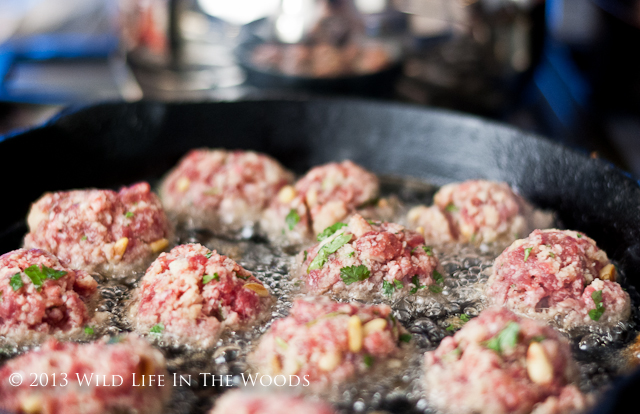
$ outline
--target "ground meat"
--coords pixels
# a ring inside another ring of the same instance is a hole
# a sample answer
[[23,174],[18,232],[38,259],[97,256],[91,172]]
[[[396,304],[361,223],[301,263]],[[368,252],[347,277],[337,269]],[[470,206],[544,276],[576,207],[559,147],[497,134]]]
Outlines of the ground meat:
[[552,320],[564,329],[570,329],[576,326],[589,324],[612,325],[628,318],[630,313],[630,297],[615,280],[616,274],[615,266],[610,263],[606,253],[597,247],[595,241],[581,233],[575,231],[547,230],[535,230],[525,239],[517,240],[495,260],[493,271],[488,283],[488,294],[494,302],[534,318]]
[[341,383],[358,374],[362,374],[375,364],[381,364],[390,358],[398,355],[400,341],[407,339],[403,329],[391,314],[391,309],[385,305],[368,306],[355,303],[337,303],[325,297],[296,299],[288,317],[274,321],[269,331],[261,338],[257,348],[248,359],[261,375],[296,375],[315,389],[326,389],[332,384]]
[[425,246],[423,236],[394,223],[368,221],[356,214],[349,220],[348,225],[344,224],[331,235],[327,231],[327,237],[318,244],[303,252],[298,256],[301,263],[298,273],[305,282],[308,290],[314,293],[330,292],[345,297],[364,300],[374,297],[383,298],[396,298],[421,291],[428,286],[427,290],[437,293],[441,292],[443,282],[442,269],[438,270],[439,262],[429,246]]
[[293,175],[287,171],[275,160],[267,155],[249,151],[237,151],[198,149],[188,153],[166,177],[159,188],[163,203],[169,213],[174,215],[181,221],[192,227],[205,227],[217,231],[221,225],[226,229],[237,230],[246,225],[251,225],[258,220],[262,212],[283,186],[293,181]]
[[119,192],[94,189],[52,193],[47,193],[32,205],[28,218],[30,231],[25,238],[24,245],[28,248],[40,248],[51,252],[57,256],[64,265],[72,268],[98,272],[113,276],[125,276],[134,271],[143,270],[156,254],[167,247],[171,238],[171,226],[156,195],[151,192],[149,184],[142,182],[129,187],[123,187]]
[[283,188],[266,211],[261,223],[263,228],[274,237],[286,233],[289,238],[298,239],[306,239],[321,232],[326,228],[344,219],[355,212],[359,208],[376,199],[379,192],[379,183],[376,176],[348,160],[340,163],[331,163],[311,169],[307,174],[296,183],[294,187],[288,186]]
[[181,343],[192,343],[207,347],[214,343],[224,328],[240,329],[261,320],[267,312],[272,299],[268,291],[259,280],[228,257],[220,255],[198,244],[188,244],[175,247],[168,253],[163,253],[149,268],[140,282],[140,286],[134,294],[136,301],[132,307],[130,314],[136,329],[142,333],[157,332],[174,338]]
[[453,183],[442,187],[434,196],[434,206],[429,207],[423,206],[416,207],[409,212],[408,219],[412,226],[418,227],[428,240],[441,243],[455,241],[466,243],[494,242],[500,240],[513,241],[528,230],[526,212],[533,210],[523,199],[515,194],[507,184],[483,180],[470,180],[460,183]]
[[578,379],[578,373],[571,356],[570,343],[551,328],[529,319],[520,318],[505,308],[489,308],[468,323],[453,336],[445,337],[435,351],[427,352],[425,356],[425,386],[429,402],[441,410],[461,414],[542,413],[582,411],[591,404],[592,398],[581,393],[573,383]]
[[[119,338],[117,343],[107,339],[90,344],[61,343],[52,338],[40,348],[8,361],[0,370],[0,409],[23,413],[54,414],[92,414],[120,412],[159,413],[169,398],[172,388],[165,365],[164,356],[145,341],[132,335]],[[10,376],[15,373],[20,374],[23,380],[20,386],[10,384]],[[164,386],[157,385],[159,375],[164,375]],[[155,375],[153,384],[149,386],[150,375]],[[31,386],[37,376],[37,386]],[[145,375],[145,386],[140,386]]]
[[251,393],[239,391],[232,391],[224,394],[217,401],[214,408],[208,414],[281,414],[285,411],[293,413],[316,414],[335,414],[334,410],[330,405],[320,401],[304,399],[298,396],[293,396],[285,394],[259,393]]
[[59,260],[49,252],[36,249],[19,249],[0,256],[0,336],[19,340],[63,332],[71,333],[83,327],[91,317],[86,303],[96,295],[97,283],[86,271],[69,269],[61,265]]

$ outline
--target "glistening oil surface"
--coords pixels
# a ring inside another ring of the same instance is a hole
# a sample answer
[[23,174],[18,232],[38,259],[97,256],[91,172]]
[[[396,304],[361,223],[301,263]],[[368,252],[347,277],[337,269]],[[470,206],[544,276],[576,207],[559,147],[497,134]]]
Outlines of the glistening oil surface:
[[[492,262],[506,246],[485,246],[452,245],[433,248],[445,271],[442,294],[435,294],[426,289],[390,304],[396,317],[413,336],[412,343],[405,347],[401,359],[374,365],[366,375],[359,375],[347,384],[339,385],[325,395],[343,412],[385,411],[394,412],[432,412],[421,391],[422,356],[426,351],[435,349],[444,336],[453,334],[462,323],[459,317],[463,312],[473,318],[487,305],[482,300],[484,286],[491,272]],[[211,407],[216,397],[230,388],[221,385],[219,379],[213,385],[211,375],[232,375],[235,384],[241,384],[252,372],[245,359],[274,320],[287,315],[294,299],[302,294],[300,286],[288,275],[295,256],[301,248],[275,246],[254,235],[252,229],[244,229],[242,238],[216,237],[205,231],[179,231],[179,243],[197,242],[232,258],[262,281],[277,299],[268,322],[249,331],[227,332],[213,349],[205,350],[167,343],[160,337],[149,337],[165,354],[171,376],[175,373],[190,379],[190,385],[173,387],[173,397],[166,413],[204,413]],[[581,388],[585,391],[599,391],[629,364],[627,345],[637,333],[640,298],[635,288],[626,285],[622,274],[621,281],[632,297],[633,317],[630,322],[610,329],[592,328],[570,333],[574,353],[581,371]],[[96,335],[113,335],[132,330],[125,317],[131,293],[141,275],[134,275],[122,281],[106,281],[100,277],[102,299],[96,310],[108,314],[104,324],[95,327]],[[382,179],[383,196],[396,195],[402,204],[396,215],[396,221],[402,222],[408,208],[419,203],[430,204],[435,188],[414,180]],[[27,348],[5,348],[5,357],[11,356]],[[379,295],[373,302],[380,302]]]

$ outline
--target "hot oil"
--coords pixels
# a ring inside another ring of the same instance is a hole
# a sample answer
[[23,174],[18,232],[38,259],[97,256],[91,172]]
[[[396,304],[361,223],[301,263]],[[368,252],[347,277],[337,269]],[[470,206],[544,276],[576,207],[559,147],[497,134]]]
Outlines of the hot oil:
[[[412,335],[412,343],[405,345],[391,368],[385,362],[373,366],[370,371],[328,391],[327,396],[341,412],[387,411],[392,412],[432,412],[421,390],[423,352],[434,350],[445,336],[452,335],[463,324],[459,315],[477,316],[486,306],[483,293],[494,260],[506,246],[489,246],[449,245],[433,247],[443,267],[445,278],[441,294],[422,289],[416,294],[388,303],[393,309],[395,317]],[[214,348],[204,349],[171,343],[163,338],[150,335],[149,339],[164,352],[171,377],[169,383],[173,386],[174,374],[189,380],[189,385],[175,386],[167,413],[204,413],[209,410],[216,397],[231,388],[212,381],[211,375],[230,375],[235,386],[243,385],[243,376],[252,372],[245,359],[274,320],[287,316],[295,298],[303,296],[302,287],[289,276],[296,255],[303,247],[271,245],[251,228],[245,228],[238,237],[217,237],[206,231],[178,231],[179,243],[197,242],[232,258],[262,281],[277,299],[267,322],[246,331],[225,332]],[[601,390],[616,375],[624,372],[640,350],[630,351],[627,347],[637,333],[640,297],[634,287],[626,285],[622,274],[621,282],[631,295],[633,307],[632,321],[610,329],[591,328],[564,334],[569,337],[581,372],[581,388],[588,392]],[[96,325],[94,338],[103,335],[113,336],[133,330],[126,317],[132,294],[142,274],[136,274],[126,279],[105,281],[100,290],[102,297],[95,309],[107,315],[103,323]],[[383,196],[395,195],[400,200],[394,219],[402,224],[409,207],[418,204],[430,204],[436,188],[418,181],[392,178],[382,180]],[[0,359],[24,352],[26,347],[5,348]],[[384,300],[377,296],[370,301],[377,304]]]

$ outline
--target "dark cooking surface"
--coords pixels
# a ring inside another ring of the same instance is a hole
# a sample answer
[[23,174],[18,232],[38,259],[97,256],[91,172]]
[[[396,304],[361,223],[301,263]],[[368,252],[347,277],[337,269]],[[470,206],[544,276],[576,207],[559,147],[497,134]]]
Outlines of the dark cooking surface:
[[[162,104],[156,103],[106,104],[67,113],[47,125],[0,142],[0,173],[5,177],[0,225],[0,251],[5,252],[19,247],[25,228],[23,223],[29,204],[44,192],[83,187],[112,187],[162,175],[190,148],[202,146],[252,149],[269,153],[297,172],[302,172],[310,166],[338,159],[350,158],[377,173],[418,177],[436,184],[472,178],[484,178],[507,181],[538,206],[555,210],[565,227],[583,231],[595,239],[620,266],[631,284],[638,286],[640,270],[640,189],[635,181],[603,161],[591,159],[539,138],[476,118],[404,105],[327,99],[308,101],[268,101],[196,104]],[[605,401],[598,411],[613,410],[614,405]],[[618,401],[618,413],[624,408],[623,401]]]

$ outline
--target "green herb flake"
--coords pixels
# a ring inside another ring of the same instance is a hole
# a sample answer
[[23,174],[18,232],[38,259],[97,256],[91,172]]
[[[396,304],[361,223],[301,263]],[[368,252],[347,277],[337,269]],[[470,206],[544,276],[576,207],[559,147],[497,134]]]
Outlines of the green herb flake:
[[[368,268],[364,265],[357,266],[352,266],[344,267],[340,269],[340,276],[343,281],[346,285],[349,285],[356,282],[365,280],[370,277],[370,272]],[[387,282],[392,288],[394,287],[391,284]]]
[[39,291],[43,283],[46,279],[46,277],[37,265],[31,265],[23,271],[29,278],[36,287]]
[[583,237],[582,234],[578,233],[577,236],[577,238],[582,238]]
[[471,319],[470,316],[465,313],[463,313],[460,315],[460,319],[464,322],[466,323],[467,322]]
[[549,256],[552,258],[555,258],[556,257],[554,253],[553,252],[549,252]]
[[219,281],[219,277],[218,273],[214,273],[213,275],[204,275],[202,281],[203,285],[208,283],[215,279],[217,281]]
[[604,305],[602,301],[602,290],[592,292],[591,296],[594,302],[596,307],[588,312],[589,317],[594,321],[598,321],[604,313],[605,309]]
[[394,284],[397,289],[401,289],[405,287],[404,286],[403,283],[396,279],[393,280]]
[[65,271],[59,271],[55,270],[44,265],[42,267],[42,273],[49,279],[57,280],[66,275],[68,273]]
[[285,222],[289,230],[291,231],[300,220],[300,216],[299,215],[295,209],[291,209],[287,215],[285,219]]
[[363,363],[364,361],[365,366],[369,368],[372,367],[375,361],[374,357],[368,354],[365,354],[363,358]]
[[412,278],[412,283],[414,286],[415,287],[410,290],[411,295],[417,293],[418,290],[421,289],[425,288],[427,286],[421,286],[419,282],[419,279],[417,275],[414,275]]
[[422,246],[422,248],[427,255],[428,256],[433,256],[432,247],[430,246]]
[[94,330],[93,327],[89,326],[85,326],[84,331],[85,334],[88,335],[92,335],[94,334]]
[[407,333],[403,334],[402,333],[399,337],[400,341],[405,343],[409,343],[411,341],[412,337],[412,335]]
[[531,340],[531,342],[541,342],[546,339],[546,337],[542,335],[536,335],[538,336],[534,336]]
[[86,241],[88,237],[85,235],[84,234],[81,238],[81,241]]
[[125,214],[126,219],[127,218],[132,218],[134,217],[134,213],[129,211]]
[[455,212],[459,210],[453,203],[449,203],[445,208],[446,211],[449,212]]
[[307,250],[303,250],[305,251],[302,253],[304,253],[303,262],[307,260],[308,254]]
[[493,350],[498,353],[502,353],[504,351],[508,349],[514,348],[517,342],[518,337],[520,330],[520,326],[518,323],[511,321],[506,326],[500,333],[486,342],[486,347]]
[[22,287],[23,287],[23,282],[20,273],[16,273],[10,278],[10,282],[9,283],[12,288],[14,292],[18,290]]
[[160,334],[164,331],[165,327],[163,324],[164,323],[159,323],[155,325],[150,329],[150,333],[155,334]]
[[433,276],[436,283],[438,284],[442,284],[444,281],[444,277],[436,270],[433,271]]
[[208,259],[210,259],[213,253],[212,251],[208,251],[210,252],[206,253],[205,257]]
[[512,289],[516,289],[517,287],[517,285],[516,284],[512,284],[511,287]]
[[527,262],[528,259],[532,250],[532,247],[529,247],[524,249],[524,262]]
[[327,262],[329,254],[335,253],[338,249],[351,240],[353,234],[347,233],[343,233],[321,247],[316,256],[308,267],[307,272],[309,272],[312,270],[320,269]]
[[450,331],[450,332],[455,330],[455,328],[451,323],[446,329],[446,331]]
[[435,285],[429,285],[429,290],[434,293],[440,293],[444,290],[443,289],[441,286]]
[[276,336],[275,339],[276,344],[281,348],[285,350],[288,349],[288,345],[286,341],[285,341],[281,338]]
[[385,280],[383,280],[382,289],[384,295],[391,296],[394,292],[394,285],[391,283]]
[[328,227],[322,232],[317,236],[317,241],[322,241],[331,236],[337,231],[342,228],[347,226],[347,224],[342,222],[338,222]]

